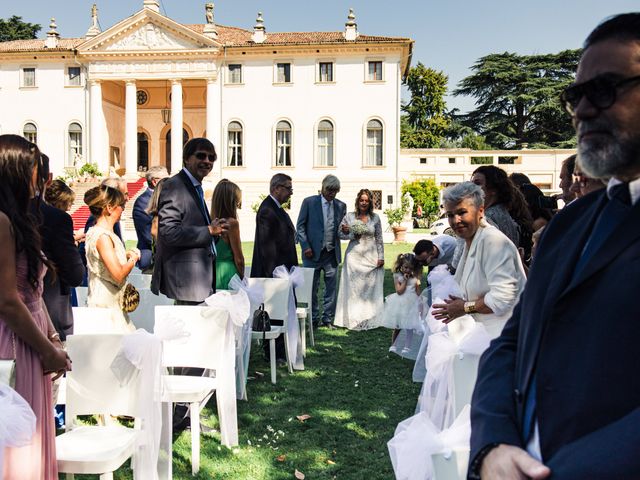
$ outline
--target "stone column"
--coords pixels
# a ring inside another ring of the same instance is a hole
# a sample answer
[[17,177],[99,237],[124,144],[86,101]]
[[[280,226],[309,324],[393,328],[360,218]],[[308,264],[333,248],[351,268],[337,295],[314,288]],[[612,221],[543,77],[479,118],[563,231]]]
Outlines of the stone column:
[[181,79],[172,80],[171,91],[171,171],[171,175],[178,172],[182,169],[183,131],[183,112],[182,89]]
[[219,90],[214,79],[207,79],[206,96],[206,136],[215,146],[219,156],[222,145],[221,139],[219,138],[219,125],[216,125],[216,115],[217,111],[216,109],[219,105]]
[[127,80],[125,90],[125,159],[126,177],[133,178],[137,176],[138,147],[137,142],[137,113],[136,90],[136,84],[134,80]]
[[[109,164],[107,147],[108,141],[106,127],[106,123],[103,110],[101,84],[100,80],[92,80],[89,82],[90,96],[90,103],[89,107],[90,111],[89,154],[89,162],[97,164],[100,171],[105,172],[108,170]],[[80,168],[81,164],[76,167]]]

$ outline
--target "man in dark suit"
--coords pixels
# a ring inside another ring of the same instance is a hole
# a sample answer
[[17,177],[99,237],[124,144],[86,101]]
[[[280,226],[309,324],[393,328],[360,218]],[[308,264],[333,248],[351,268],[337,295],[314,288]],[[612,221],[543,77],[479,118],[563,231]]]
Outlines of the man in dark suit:
[[[251,278],[271,278],[276,267],[283,265],[288,269],[299,264],[295,244],[295,228],[289,216],[282,206],[291,196],[293,192],[291,177],[281,172],[273,176],[270,182],[270,195],[265,198],[259,207],[256,217],[256,225],[253,255],[251,269]],[[279,336],[276,342],[276,356],[279,361],[283,361],[285,357],[283,336]],[[269,346],[265,341],[265,356],[269,356]],[[279,323],[275,319],[274,324]]]
[[146,211],[156,185],[164,178],[168,177],[168,173],[165,167],[159,166],[150,167],[146,174],[147,189],[139,195],[134,204],[132,214],[135,228],[138,240],[137,247],[140,250],[141,256],[137,266],[145,273],[152,273],[153,259],[151,230],[152,218]]
[[600,479],[640,478],[640,356],[637,349],[640,338],[640,304],[637,300],[640,271],[640,74],[640,12],[613,17],[596,28],[587,39],[574,84],[564,91],[563,101],[577,129],[579,166],[592,178],[610,178],[607,189],[591,193],[565,207],[545,229],[520,302],[501,334],[482,357],[471,409],[472,434],[469,478]]
[[[345,203],[335,198],[340,189],[339,179],[333,175],[327,175],[322,182],[321,194],[308,197],[303,200],[297,222],[297,241],[301,244],[303,267],[314,268],[313,286],[312,319],[314,326],[322,325],[331,327],[335,313],[336,303],[336,286],[337,268],[341,260],[341,248],[338,230],[341,221],[347,212]],[[324,271],[324,295],[322,319],[319,318],[319,305],[318,296],[320,273]]]
[[185,145],[183,153],[183,169],[177,174],[165,181],[160,196],[158,210],[158,237],[151,289],[155,294],[162,293],[180,305],[196,305],[201,303],[209,296],[215,292],[215,240],[227,227],[226,219],[211,219],[208,207],[204,199],[202,181],[211,171],[217,156],[213,145],[207,138],[194,138]]

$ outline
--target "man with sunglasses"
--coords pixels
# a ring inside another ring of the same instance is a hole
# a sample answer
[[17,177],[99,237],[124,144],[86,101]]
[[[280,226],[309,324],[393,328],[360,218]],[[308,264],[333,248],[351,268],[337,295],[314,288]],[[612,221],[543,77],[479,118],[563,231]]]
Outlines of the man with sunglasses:
[[637,350],[640,337],[640,304],[637,300],[640,270],[640,68],[640,12],[615,16],[597,27],[587,38],[575,81],[561,97],[577,129],[579,164],[588,176],[608,180],[607,188],[586,195],[565,207],[545,229],[521,299],[503,331],[481,358],[472,404],[471,417],[472,427],[469,478],[600,479],[640,478],[640,357]]

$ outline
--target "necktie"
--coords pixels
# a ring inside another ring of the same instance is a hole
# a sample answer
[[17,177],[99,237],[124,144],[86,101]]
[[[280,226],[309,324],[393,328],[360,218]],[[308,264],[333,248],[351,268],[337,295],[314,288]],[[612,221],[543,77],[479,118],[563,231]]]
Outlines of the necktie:
[[334,249],[333,239],[334,221],[334,217],[333,213],[332,202],[326,202],[325,211],[324,234],[324,238],[325,248],[329,251]]
[[[211,222],[211,218],[208,211],[204,197],[204,193],[201,185],[196,185],[195,187],[199,197],[200,201],[200,208],[203,215],[208,224],[212,223]],[[217,251],[215,245],[215,243],[212,238],[211,245],[211,250],[215,257],[217,255]]]
[[[591,258],[602,246],[606,242],[617,226],[621,224],[631,209],[631,200],[629,187],[629,183],[622,183],[611,188],[610,194],[610,198],[598,217],[584,248],[581,256],[574,270],[574,277],[579,274],[588,263]],[[526,398],[523,420],[523,435],[525,442],[528,441],[530,436],[533,432],[534,421],[536,414],[536,374],[534,373],[529,391]]]

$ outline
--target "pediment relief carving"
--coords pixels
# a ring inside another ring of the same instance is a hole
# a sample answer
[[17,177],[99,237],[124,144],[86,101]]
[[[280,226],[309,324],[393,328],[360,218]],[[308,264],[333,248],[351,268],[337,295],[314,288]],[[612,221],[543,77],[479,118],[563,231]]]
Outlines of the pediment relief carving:
[[201,48],[204,46],[184,39],[180,38],[166,30],[152,23],[147,23],[120,39],[108,45],[103,49],[106,51],[123,51],[146,50],[189,50]]

